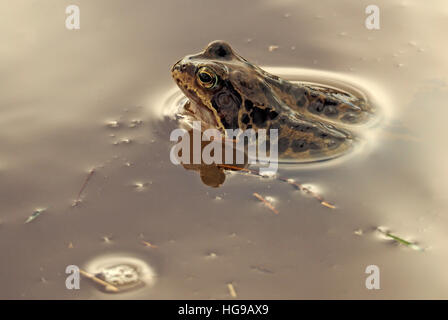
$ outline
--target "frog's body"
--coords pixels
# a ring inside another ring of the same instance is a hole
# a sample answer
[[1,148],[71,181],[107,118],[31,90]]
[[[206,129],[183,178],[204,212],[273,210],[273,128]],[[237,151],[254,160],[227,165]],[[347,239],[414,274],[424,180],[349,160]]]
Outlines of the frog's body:
[[184,57],[172,67],[172,75],[180,88],[192,102],[188,111],[204,122],[223,131],[227,129],[278,129],[278,150],[280,158],[290,158],[300,160],[319,160],[333,158],[345,153],[353,144],[355,137],[347,128],[346,124],[358,124],[366,122],[373,115],[373,110],[365,100],[334,89],[290,82],[270,74],[236,54],[228,44],[222,41],[214,41],[201,53]]

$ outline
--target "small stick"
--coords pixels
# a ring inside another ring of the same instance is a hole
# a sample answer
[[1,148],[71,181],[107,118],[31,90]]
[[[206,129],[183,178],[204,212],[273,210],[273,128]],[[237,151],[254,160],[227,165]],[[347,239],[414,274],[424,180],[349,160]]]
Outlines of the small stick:
[[143,241],[142,239],[141,243],[147,247],[153,248],[154,248],[154,249],[159,247],[156,245],[154,245],[146,241]]
[[[336,207],[332,203],[325,201],[323,197],[320,195],[312,191],[308,188],[300,184],[295,182],[290,179],[288,179],[281,177],[276,178],[281,181],[285,182],[293,186],[299,190],[310,195],[320,202],[320,204],[326,207],[331,209],[335,209]],[[240,171],[247,172],[247,173],[262,177],[256,170],[246,169],[248,168],[241,168],[236,166],[221,164],[218,167]]]
[[279,180],[286,182],[291,185],[295,187],[301,191],[306,193],[310,195],[320,202],[322,205],[331,209],[335,209],[336,207],[332,204],[324,200],[324,198],[320,195],[314,192],[308,188],[302,185],[291,180],[292,179],[279,178]]
[[120,290],[116,287],[109,283],[101,279],[100,279],[94,275],[85,271],[81,269],[79,270],[82,275],[103,286],[105,286],[104,287],[106,291],[115,292],[119,292]]
[[261,195],[257,193],[253,193],[254,196],[258,199],[265,204],[265,206],[269,208],[271,210],[276,214],[278,215],[279,213],[277,209],[268,201],[261,196]]
[[237,294],[234,287],[232,283],[228,283],[227,285],[229,292],[231,296],[231,297],[236,298],[237,298]]
[[86,187],[89,181],[93,175],[95,171],[95,169],[91,169],[88,174],[88,175],[85,180],[79,192],[77,197],[76,202],[79,202],[81,197],[82,193]]

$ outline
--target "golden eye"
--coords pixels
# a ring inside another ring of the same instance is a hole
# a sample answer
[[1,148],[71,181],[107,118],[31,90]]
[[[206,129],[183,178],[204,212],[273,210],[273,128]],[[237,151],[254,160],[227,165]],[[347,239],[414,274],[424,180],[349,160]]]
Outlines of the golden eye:
[[215,87],[218,81],[218,77],[217,76],[213,71],[206,67],[201,67],[197,73],[197,77],[199,81],[200,84],[204,87],[208,89]]

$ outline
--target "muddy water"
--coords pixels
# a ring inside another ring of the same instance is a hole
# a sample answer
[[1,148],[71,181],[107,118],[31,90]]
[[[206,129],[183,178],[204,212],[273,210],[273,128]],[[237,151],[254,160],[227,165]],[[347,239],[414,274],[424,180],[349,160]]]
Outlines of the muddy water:
[[[19,1],[2,3],[0,58],[1,75],[0,102],[0,298],[131,298],[142,299],[177,298],[230,298],[227,283],[232,283],[239,298],[448,298],[447,208],[446,123],[448,117],[447,52],[448,5],[442,0],[433,0],[429,7],[418,1],[375,1],[381,10],[381,30],[369,31],[364,26],[366,1],[133,1],[131,6],[125,1],[77,1],[81,11],[81,30],[70,31],[65,28],[65,8],[71,1]],[[282,75],[326,82],[342,80],[364,90],[378,101],[384,113],[379,124],[370,130],[365,148],[346,160],[319,166],[281,167],[279,174],[310,186],[337,206],[332,210],[284,182],[231,173],[219,189],[204,185],[196,172],[171,164],[169,134],[178,124],[167,115],[168,98],[176,89],[169,72],[170,66],[184,55],[197,52],[211,40],[226,39],[244,57]],[[137,260],[151,270],[153,277],[145,287],[118,294],[106,294],[83,277],[80,290],[65,289],[65,267],[73,264],[86,269],[104,256]],[[366,267],[372,264],[380,267],[380,290],[365,289]],[[417,243],[422,250],[413,250],[374,231],[380,226],[403,239]],[[278,216],[254,197],[253,193],[273,197]],[[38,208],[46,209],[31,222],[23,223]],[[270,52],[268,46],[279,46]]]

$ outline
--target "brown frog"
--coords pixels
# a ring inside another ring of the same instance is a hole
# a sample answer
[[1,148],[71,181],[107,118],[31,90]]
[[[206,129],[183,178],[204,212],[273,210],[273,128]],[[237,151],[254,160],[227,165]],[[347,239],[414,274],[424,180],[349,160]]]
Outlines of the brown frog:
[[287,81],[265,71],[249,62],[234,51],[229,44],[223,41],[213,41],[200,53],[187,56],[177,62],[171,69],[174,80],[191,102],[185,106],[185,112],[211,127],[215,127],[224,132],[227,129],[271,129],[278,129],[278,151],[280,159],[294,159],[300,161],[311,161],[331,159],[346,153],[353,145],[356,137],[349,129],[349,125],[366,123],[375,112],[366,100],[343,91],[322,86]]

